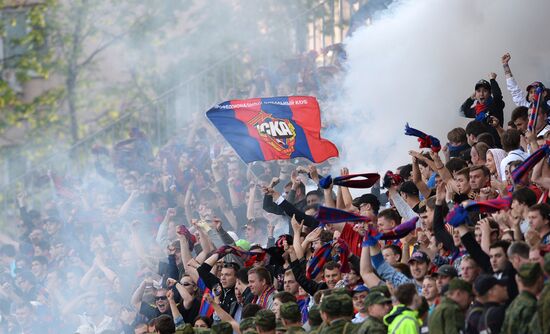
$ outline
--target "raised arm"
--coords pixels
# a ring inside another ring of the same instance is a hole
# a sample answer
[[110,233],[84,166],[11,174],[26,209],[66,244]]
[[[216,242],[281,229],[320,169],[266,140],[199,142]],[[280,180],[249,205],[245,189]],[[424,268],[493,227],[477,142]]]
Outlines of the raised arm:
[[507,89],[511,95],[514,103],[518,106],[524,106],[529,107],[529,103],[526,99],[526,94],[519,86],[512,74],[509,64],[511,57],[509,53],[505,53],[501,58],[502,63],[506,78]]
[[413,181],[417,187],[424,198],[429,198],[431,192],[429,188],[426,183],[422,180],[421,174],[418,163],[418,159],[416,157],[420,153],[413,151],[409,151],[409,155],[413,156],[412,157],[412,173]]
[[381,281],[379,277],[376,275],[372,266],[370,252],[369,247],[363,247],[361,252],[360,263],[360,275],[367,287],[371,288],[379,285]]
[[174,294],[172,290],[168,290],[166,293],[166,296],[169,302],[172,315],[173,321],[176,326],[176,327],[184,323],[183,317],[180,312],[174,299]]
[[304,291],[312,296],[320,289],[320,284],[313,280],[308,279],[300,262],[296,257],[293,247],[289,247],[288,249],[291,262],[291,268],[296,280],[300,286],[304,289]]

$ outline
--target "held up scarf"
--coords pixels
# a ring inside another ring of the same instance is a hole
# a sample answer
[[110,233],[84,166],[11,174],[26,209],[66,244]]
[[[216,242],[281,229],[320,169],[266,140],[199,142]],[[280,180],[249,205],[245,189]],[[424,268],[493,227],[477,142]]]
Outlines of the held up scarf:
[[543,89],[540,85],[538,85],[535,91],[534,98],[534,100],[529,110],[528,130],[532,132],[536,127],[536,122],[540,105]]
[[407,123],[405,129],[405,135],[418,137],[418,140],[420,144],[419,148],[431,148],[432,151],[436,153],[440,151],[441,147],[440,141],[436,138],[421,131],[413,128]]
[[469,201],[464,205],[461,204],[454,207],[453,210],[448,213],[445,220],[450,226],[457,227],[465,223],[470,223],[469,214],[470,212],[489,213],[496,212],[505,209],[509,209],[511,202],[511,197],[504,197],[491,200],[481,201]]
[[544,145],[534,152],[515,169],[511,173],[512,178],[515,184],[521,183],[521,179],[541,160],[545,158],[550,152],[550,145],[549,147],[550,142],[547,141],[545,145]]
[[[322,269],[327,262],[331,259],[341,263],[341,267],[340,269],[342,273],[347,273],[350,269],[348,260],[349,254],[349,247],[343,239],[340,238],[335,241],[334,240],[326,243],[316,250],[316,251],[308,263],[308,266],[306,270],[306,276],[308,279],[312,279],[316,277]],[[335,246],[339,246],[337,248],[338,255],[336,259],[332,258],[331,255],[332,251]]]
[[416,224],[419,218],[420,217],[416,216],[406,222],[401,224],[397,226],[393,229],[387,232],[381,232],[377,231],[375,227],[369,227],[365,234],[364,239],[362,246],[364,247],[373,246],[380,240],[394,240],[402,238],[406,236],[416,228]]
[[[355,174],[336,177],[332,180],[331,174],[319,180],[319,186],[324,189],[328,189],[331,184],[351,188],[369,188],[373,186],[380,179],[380,175],[376,173],[365,173],[361,174]],[[356,179],[361,177],[365,179]]]
[[367,217],[359,215],[346,211],[338,209],[321,206],[320,207],[315,218],[319,221],[320,225],[333,224],[345,222],[354,222],[365,221],[367,222],[372,220]]

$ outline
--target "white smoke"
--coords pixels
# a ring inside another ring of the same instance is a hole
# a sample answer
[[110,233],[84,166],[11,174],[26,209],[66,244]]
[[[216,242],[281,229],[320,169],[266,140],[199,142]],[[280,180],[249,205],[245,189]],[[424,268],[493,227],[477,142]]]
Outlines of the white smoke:
[[407,152],[411,149],[418,150],[416,138],[403,135],[405,123],[439,138],[445,145],[447,131],[458,126],[465,126],[468,120],[459,117],[458,110],[465,99],[473,93],[475,83],[480,79],[488,79],[488,72],[495,72],[506,102],[505,123],[515,106],[508,93],[500,58],[507,51],[513,56],[510,65],[513,73],[522,88],[534,80],[540,80],[548,85],[550,74],[550,44],[545,34],[550,30],[550,1],[542,0],[523,2],[511,0],[489,0],[485,1],[465,0],[404,0],[396,3],[371,25],[360,29],[345,42],[348,54],[348,71],[343,83],[344,94],[329,108],[325,108],[328,120],[337,121],[338,127],[325,135],[336,143],[342,152],[341,164],[356,172],[369,171],[384,172],[410,162]]

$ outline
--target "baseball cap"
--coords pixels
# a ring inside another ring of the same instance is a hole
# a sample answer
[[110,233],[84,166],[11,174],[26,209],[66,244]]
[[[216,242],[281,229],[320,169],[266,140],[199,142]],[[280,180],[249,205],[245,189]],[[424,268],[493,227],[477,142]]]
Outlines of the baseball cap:
[[235,245],[245,250],[245,251],[249,251],[251,246],[250,242],[246,240],[242,239],[240,239],[236,241]]
[[520,266],[520,267],[518,271],[518,275],[521,279],[525,285],[532,286],[539,278],[542,274],[542,269],[539,263],[525,263]]
[[369,288],[366,286],[362,284],[359,284],[361,285],[357,285],[352,291],[352,294],[362,292],[369,292]]
[[262,309],[257,312],[255,318],[255,322],[258,327],[267,331],[271,330],[275,330],[276,326],[276,318],[274,313],[270,310]]
[[482,87],[485,88],[490,91],[491,90],[491,86],[489,82],[485,80],[482,79],[477,82],[475,86],[475,90],[477,90]]
[[430,260],[426,253],[425,253],[422,251],[414,251],[411,255],[409,260],[408,263],[412,262],[410,261],[415,261],[419,262],[428,263],[430,262]]
[[280,307],[279,314],[280,312],[280,318],[283,319],[293,322],[299,322],[301,319],[301,312],[299,307],[297,303],[295,302],[286,302],[288,303],[283,303]]
[[541,82],[537,81],[534,82],[527,86],[526,90],[528,91],[532,88],[536,88],[541,87],[539,88],[545,89],[545,87]]
[[507,280],[503,279],[498,279],[491,275],[485,274],[481,274],[483,275],[478,276],[475,281],[474,284],[474,288],[480,296],[484,296],[490,289],[496,285],[500,285],[505,286],[507,285]]
[[213,324],[211,328],[211,333],[216,334],[232,334],[233,332],[233,330],[231,324],[227,322],[223,321],[216,324]]
[[379,291],[374,291],[376,292],[371,292],[365,299],[364,306],[367,307],[372,305],[389,303],[392,301],[391,298],[386,297],[383,293]]
[[239,325],[241,332],[243,332],[247,330],[248,329],[256,329],[255,322],[255,317],[251,317],[242,319]]
[[471,284],[461,279],[455,278],[454,278],[449,282],[447,291],[461,290],[469,293],[472,294],[472,288]]
[[451,265],[445,264],[447,265],[443,265],[440,267],[439,268],[435,274],[436,275],[451,277],[457,277],[458,275],[458,273],[456,269]]

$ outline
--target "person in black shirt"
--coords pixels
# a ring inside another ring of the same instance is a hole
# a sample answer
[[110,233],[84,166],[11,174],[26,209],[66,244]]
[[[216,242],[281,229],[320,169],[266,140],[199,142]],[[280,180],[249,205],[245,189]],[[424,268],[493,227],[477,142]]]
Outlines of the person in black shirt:
[[197,269],[198,274],[208,288],[220,296],[220,305],[226,312],[230,312],[231,304],[236,301],[235,288],[237,271],[241,268],[238,264],[232,262],[224,264],[219,278],[211,272],[213,265],[217,262],[220,257],[219,253],[214,253],[201,265]]

